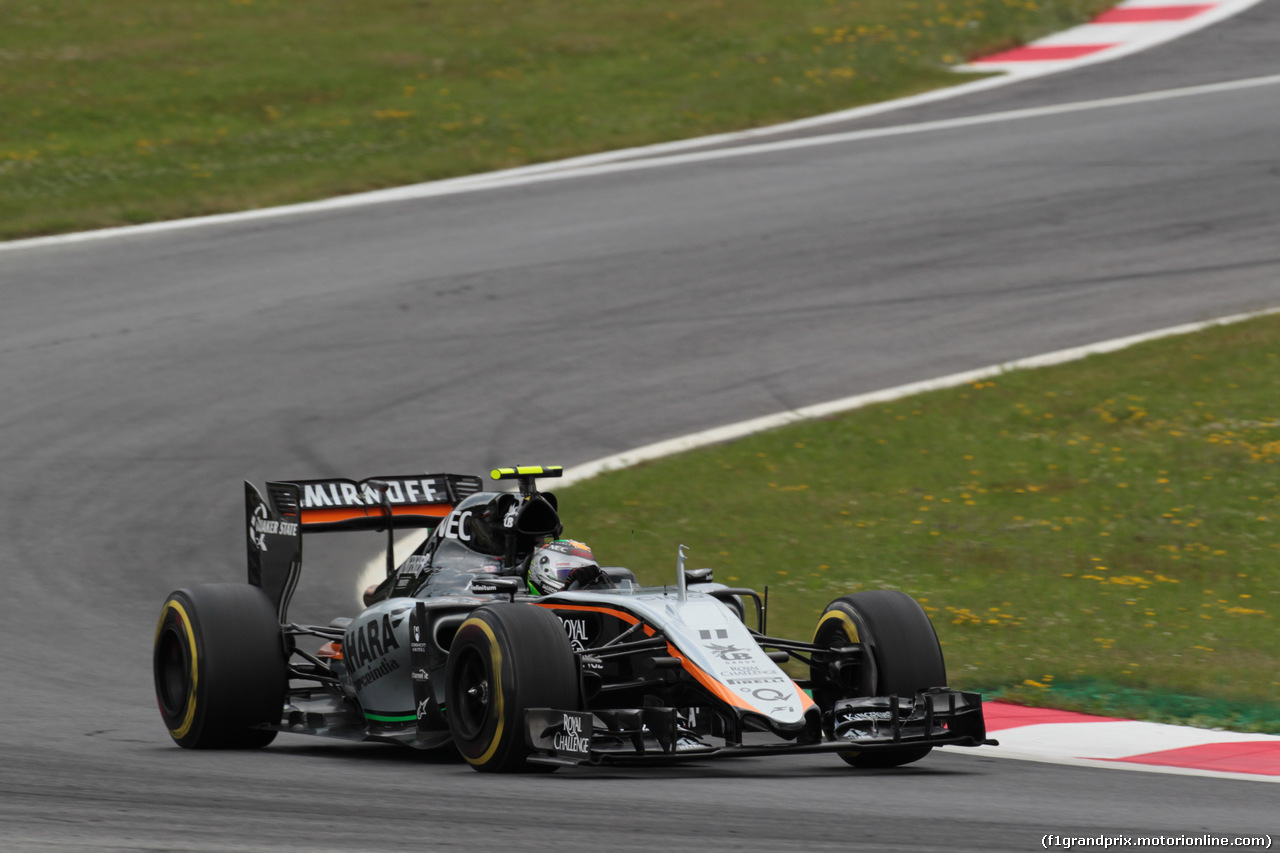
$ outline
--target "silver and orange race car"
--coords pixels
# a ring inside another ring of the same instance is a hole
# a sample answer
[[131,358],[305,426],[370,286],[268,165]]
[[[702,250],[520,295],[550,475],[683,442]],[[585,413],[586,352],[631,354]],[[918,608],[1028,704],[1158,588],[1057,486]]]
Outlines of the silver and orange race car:
[[[556,466],[495,469],[493,479],[518,483],[515,491],[484,491],[478,477],[449,474],[270,482],[264,494],[246,482],[248,583],[195,585],[172,593],[162,607],[154,645],[155,686],[162,717],[174,742],[191,749],[264,747],[281,732],[400,744],[421,749],[456,748],[476,770],[505,772],[581,764],[667,762],[749,755],[832,752],[854,767],[893,767],[921,759],[935,747],[993,744],[986,736],[980,695],[947,689],[943,654],[928,617],[917,602],[900,591],[869,591],[837,598],[826,607],[809,642],[771,637],[767,632],[767,597],[715,582],[709,569],[686,569],[684,548],[678,548],[674,584],[644,588],[628,569],[598,565],[584,543],[565,540],[554,493],[539,491],[536,479],[561,475]],[[386,578],[365,592],[363,611],[320,625],[295,624],[286,614],[301,573],[303,539],[316,532],[385,529],[387,536]],[[405,528],[427,528],[429,537],[403,561],[395,560],[393,534]]]

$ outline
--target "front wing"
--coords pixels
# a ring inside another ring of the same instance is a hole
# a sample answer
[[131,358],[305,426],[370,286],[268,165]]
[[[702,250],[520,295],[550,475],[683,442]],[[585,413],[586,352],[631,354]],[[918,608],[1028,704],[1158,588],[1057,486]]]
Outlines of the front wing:
[[712,744],[688,727],[680,709],[655,707],[586,711],[529,708],[524,715],[531,762],[558,765],[668,761],[700,758],[847,751],[868,752],[915,746],[965,746],[998,745],[997,741],[986,737],[980,694],[935,688],[918,692],[915,697],[862,697],[837,701],[832,711],[829,730],[817,737],[770,741]]

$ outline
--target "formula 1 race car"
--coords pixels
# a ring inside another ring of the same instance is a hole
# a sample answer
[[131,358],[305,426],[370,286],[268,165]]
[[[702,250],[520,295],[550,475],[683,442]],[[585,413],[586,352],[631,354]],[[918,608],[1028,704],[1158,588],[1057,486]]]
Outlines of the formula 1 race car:
[[[203,584],[176,591],[164,602],[155,636],[154,677],[161,714],[173,740],[188,749],[265,747],[281,732],[396,743],[423,749],[455,747],[477,771],[513,771],[590,763],[660,762],[740,755],[834,752],[854,767],[891,767],[919,760],[934,747],[988,745],[980,695],[947,689],[943,657],[934,629],[920,605],[900,591],[869,591],[838,598],[827,605],[809,642],[767,636],[767,601],[753,590],[716,584],[709,569],[686,570],[681,546],[673,586],[641,587],[628,569],[599,566],[584,544],[563,539],[555,495],[538,490],[535,478],[561,475],[554,466],[494,470],[494,479],[518,481],[517,492],[483,491],[478,477],[448,474],[267,483],[267,498],[246,482],[248,584]],[[365,610],[322,626],[290,623],[286,613],[301,572],[304,535],[345,529],[387,531],[387,578],[365,592]],[[392,534],[411,527],[431,529],[425,542],[397,565]],[[809,677],[795,679],[779,666],[794,658]]]

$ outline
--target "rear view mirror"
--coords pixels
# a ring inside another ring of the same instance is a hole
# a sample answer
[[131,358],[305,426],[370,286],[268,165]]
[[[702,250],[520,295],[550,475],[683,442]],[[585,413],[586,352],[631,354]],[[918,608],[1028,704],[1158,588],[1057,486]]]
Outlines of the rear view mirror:
[[469,590],[474,593],[489,594],[507,594],[513,596],[523,588],[523,584],[519,578],[508,576],[479,576],[470,581]]

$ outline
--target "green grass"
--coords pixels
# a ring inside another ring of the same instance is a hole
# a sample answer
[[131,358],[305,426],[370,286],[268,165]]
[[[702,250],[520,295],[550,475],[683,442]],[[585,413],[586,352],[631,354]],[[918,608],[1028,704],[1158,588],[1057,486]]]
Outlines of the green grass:
[[712,566],[719,581],[770,589],[770,634],[808,637],[820,611],[834,597],[861,589],[900,588],[921,600],[939,632],[953,685],[992,691],[1023,702],[1280,732],[1280,317],[1268,317],[1047,369],[1006,373],[995,379],[805,423],[599,477],[564,490],[560,497],[571,535],[589,542],[603,561],[635,566],[646,583],[671,583],[677,543],[690,546],[690,566]]
[[286,203],[779,122],[963,82],[946,66],[1068,26],[1111,4],[1108,0],[732,0],[475,0],[465,3],[442,0],[316,0],[303,4],[278,0],[7,0],[0,10],[0,238],[100,227]]

